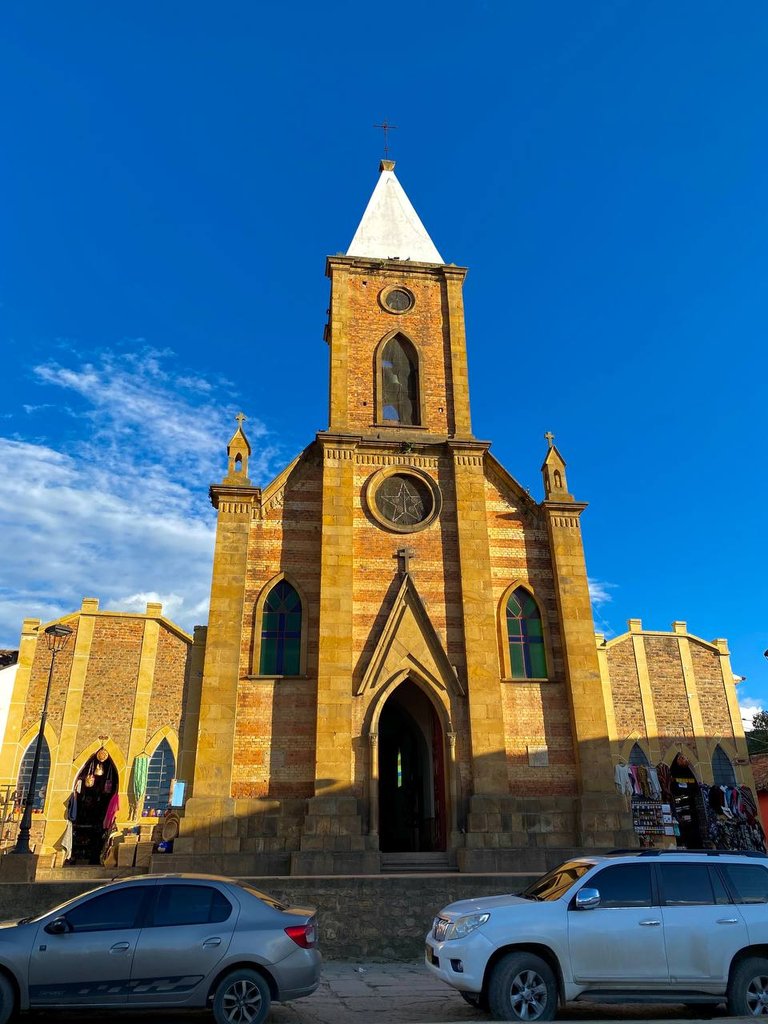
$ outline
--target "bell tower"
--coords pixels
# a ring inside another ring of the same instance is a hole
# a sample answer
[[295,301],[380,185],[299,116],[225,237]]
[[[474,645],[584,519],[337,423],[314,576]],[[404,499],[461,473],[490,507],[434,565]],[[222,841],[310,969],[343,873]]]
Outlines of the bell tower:
[[404,433],[415,440],[444,440],[448,437],[471,437],[462,287],[466,269],[445,264],[395,175],[393,161],[382,160],[376,186],[347,253],[327,259],[327,274],[331,281],[329,320],[325,336],[330,348],[330,392],[329,433],[389,439]]

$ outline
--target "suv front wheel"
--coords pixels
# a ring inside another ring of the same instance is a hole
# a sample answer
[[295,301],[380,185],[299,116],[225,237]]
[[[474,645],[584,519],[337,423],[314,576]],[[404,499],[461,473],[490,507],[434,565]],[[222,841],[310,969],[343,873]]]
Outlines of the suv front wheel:
[[513,952],[505,956],[494,966],[488,986],[488,1001],[492,1015],[496,1020],[535,1022],[552,1020],[556,1014],[558,999],[556,979],[552,970],[546,962],[533,954],[522,952]]
[[728,1013],[735,1016],[761,1016],[768,1015],[768,959],[760,957],[751,957],[742,961],[734,970],[728,989]]

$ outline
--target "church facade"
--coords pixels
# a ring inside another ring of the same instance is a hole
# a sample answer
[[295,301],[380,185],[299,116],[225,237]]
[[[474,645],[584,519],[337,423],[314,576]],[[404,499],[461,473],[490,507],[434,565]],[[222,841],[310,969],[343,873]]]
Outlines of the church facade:
[[[471,430],[462,287],[466,270],[443,261],[394,175],[394,165],[384,160],[375,190],[347,254],[327,259],[331,299],[326,334],[330,357],[330,424],[268,487],[254,488],[247,477],[249,447],[241,422],[229,445],[229,474],[210,491],[218,519],[195,780],[175,858],[190,868],[214,854],[223,868],[242,870],[255,853],[266,870],[303,874],[366,871],[429,863],[472,871],[544,866],[552,856],[574,848],[625,846],[636,841],[627,801],[614,788],[614,763],[623,756],[625,712],[613,710],[610,667],[624,647],[598,648],[595,638],[579,520],[585,506],[568,491],[565,462],[549,436],[543,466],[544,501],[533,500]],[[711,734],[730,739],[733,760],[745,754],[727,652],[709,647],[719,704]],[[646,659],[639,706],[632,705],[633,743],[654,726]],[[690,742],[706,740],[704,724],[693,721]],[[673,709],[679,695],[673,687],[666,705]],[[651,757],[666,755],[656,738]]]
[[[218,517],[208,627],[189,638],[178,630],[178,692],[170,712],[188,795],[173,853],[156,859],[155,867],[245,874],[337,874],[425,868],[479,871],[543,869],[577,849],[637,845],[639,802],[615,787],[621,765],[668,765],[680,780],[692,772],[700,783],[752,784],[727,643],[694,637],[680,621],[667,633],[647,631],[634,619],[627,634],[607,641],[594,631],[580,521],[585,505],[570,492],[564,459],[548,434],[542,467],[543,501],[533,499],[472,432],[462,290],[466,270],[443,261],[394,174],[394,164],[384,160],[374,192],[347,254],[328,258],[329,425],[267,487],[255,487],[247,474],[250,449],[242,419],[229,443],[227,474],[209,492]],[[91,735],[68,741],[44,810],[44,850],[55,849],[72,780],[85,769],[72,755],[106,748],[120,767],[121,821],[128,822],[133,757],[147,748],[148,732],[95,716]],[[14,705],[0,763],[12,786],[31,735],[34,697],[23,671],[14,692]],[[70,701],[75,712],[91,667],[86,656],[61,680],[64,726]],[[135,697],[147,704],[152,687],[146,681]],[[137,721],[129,695],[122,714]],[[49,745],[61,745],[53,722]],[[110,733],[124,731],[125,750]],[[137,632],[137,673],[143,657]]]

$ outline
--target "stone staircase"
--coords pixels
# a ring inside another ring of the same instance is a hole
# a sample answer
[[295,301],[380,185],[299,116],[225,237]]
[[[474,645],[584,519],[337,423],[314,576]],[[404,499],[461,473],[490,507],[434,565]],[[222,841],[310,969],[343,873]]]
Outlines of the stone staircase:
[[386,853],[382,852],[380,856],[381,862],[381,872],[389,874],[406,874],[423,873],[442,874],[459,871],[457,867],[449,862],[448,854],[444,852],[400,852]]

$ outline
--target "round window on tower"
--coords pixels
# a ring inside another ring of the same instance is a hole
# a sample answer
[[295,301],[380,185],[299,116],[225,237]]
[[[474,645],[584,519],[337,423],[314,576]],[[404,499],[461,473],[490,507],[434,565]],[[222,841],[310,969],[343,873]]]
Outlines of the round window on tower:
[[400,286],[384,289],[380,295],[380,300],[382,305],[389,313],[400,314],[408,312],[414,306],[414,298],[411,292]]

